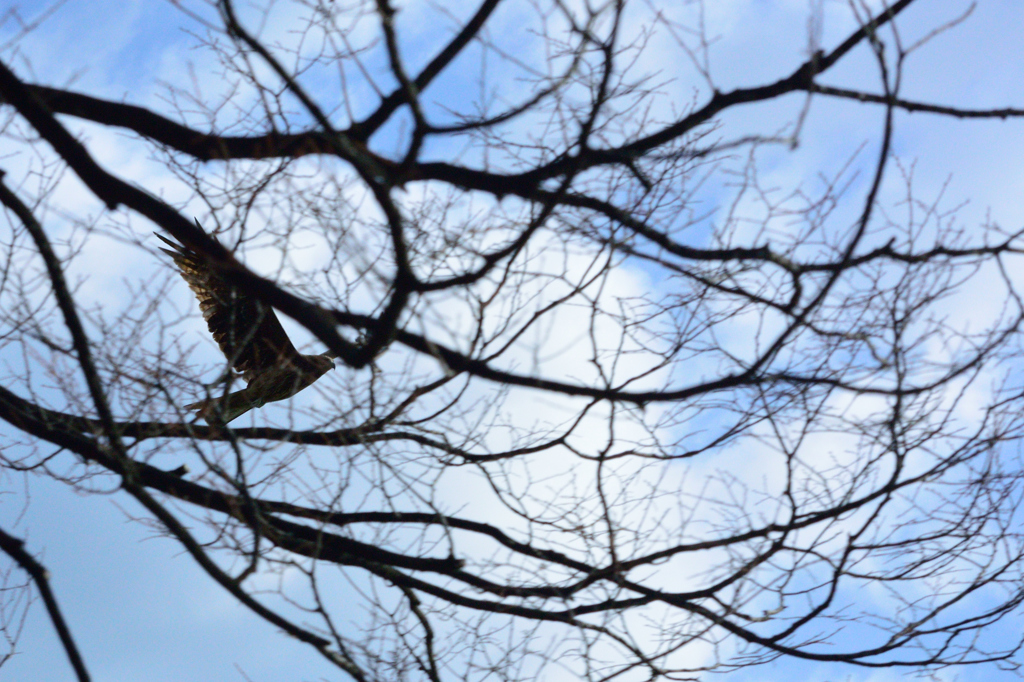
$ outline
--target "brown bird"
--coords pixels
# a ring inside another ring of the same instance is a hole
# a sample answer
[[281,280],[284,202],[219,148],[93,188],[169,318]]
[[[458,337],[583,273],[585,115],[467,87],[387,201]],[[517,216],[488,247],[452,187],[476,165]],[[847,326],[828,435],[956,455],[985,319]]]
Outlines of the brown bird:
[[171,256],[181,275],[198,298],[201,311],[211,333],[232,367],[241,374],[247,385],[245,389],[184,406],[211,424],[226,424],[253,408],[261,407],[267,403],[287,399],[313,383],[329,370],[334,369],[333,354],[305,355],[297,352],[272,309],[221,277],[203,258],[188,248],[157,234],[172,249],[160,249]]

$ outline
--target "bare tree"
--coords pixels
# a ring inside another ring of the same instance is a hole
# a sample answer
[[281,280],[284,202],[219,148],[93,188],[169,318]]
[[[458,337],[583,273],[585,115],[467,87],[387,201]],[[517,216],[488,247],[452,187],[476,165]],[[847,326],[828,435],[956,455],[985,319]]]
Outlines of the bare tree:
[[[826,46],[813,23],[805,61],[776,79],[745,88],[717,88],[701,4],[484,0],[475,8],[412,3],[400,12],[388,0],[250,5],[223,1],[181,6],[220,88],[211,94],[189,79],[169,83],[163,111],[33,81],[17,40],[7,45],[0,71],[6,174],[0,193],[6,216],[0,243],[0,465],[90,492],[117,488],[236,600],[355,679],[687,679],[784,658],[930,671],[963,663],[1016,667],[1022,638],[1000,627],[1024,599],[1024,545],[1019,528],[1024,397],[1018,370],[1024,303],[1013,276],[1022,233],[992,224],[964,227],[942,199],[918,199],[911,169],[892,150],[905,111],[957,118],[1020,118],[1021,109],[983,110],[905,99],[900,90],[907,58],[961,19],[907,39],[899,27],[912,0],[848,5],[855,22],[844,39]],[[231,390],[232,376],[152,230],[181,242],[222,279],[276,310],[305,345],[338,357],[338,370],[288,401],[258,409],[229,425],[205,425],[182,406]],[[798,146],[814,103],[874,108],[878,127],[858,156],[787,189],[763,184],[760,160]],[[88,676],[32,548],[2,532],[0,546],[37,585],[81,680]],[[99,162],[90,135],[113,128],[166,173],[151,182]],[[409,40],[402,15],[447,17],[447,39]],[[870,55],[864,91],[829,84],[837,66]],[[673,59],[701,75],[692,101],[669,96]],[[981,289],[988,312],[966,326],[949,313]],[[114,267],[125,283],[121,291],[90,290],[84,278]],[[96,207],[66,208],[73,181],[83,183]],[[19,624],[0,591],[0,625],[13,640]],[[766,111],[761,127],[729,117],[752,106]]]

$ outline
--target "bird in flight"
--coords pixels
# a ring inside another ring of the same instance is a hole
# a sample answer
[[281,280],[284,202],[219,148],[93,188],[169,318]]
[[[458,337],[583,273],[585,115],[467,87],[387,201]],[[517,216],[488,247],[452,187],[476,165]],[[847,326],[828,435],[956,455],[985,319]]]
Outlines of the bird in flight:
[[156,236],[171,248],[159,248],[172,258],[179,272],[199,301],[199,306],[210,332],[234,370],[241,374],[247,385],[244,389],[186,405],[186,409],[193,410],[210,424],[226,424],[250,410],[272,402],[289,398],[313,383],[329,370],[334,369],[334,354],[330,352],[316,355],[298,354],[272,308],[224,279],[200,256],[188,248],[157,234]]

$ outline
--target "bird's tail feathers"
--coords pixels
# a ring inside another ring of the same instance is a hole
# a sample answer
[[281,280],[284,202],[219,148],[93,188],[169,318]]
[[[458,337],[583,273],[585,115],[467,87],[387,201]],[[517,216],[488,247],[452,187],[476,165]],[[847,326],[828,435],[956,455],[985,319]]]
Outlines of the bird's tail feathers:
[[254,407],[252,402],[245,389],[223,396],[213,397],[185,406],[185,409],[197,411],[197,416],[203,418],[209,425],[218,425],[225,424],[237,418]]

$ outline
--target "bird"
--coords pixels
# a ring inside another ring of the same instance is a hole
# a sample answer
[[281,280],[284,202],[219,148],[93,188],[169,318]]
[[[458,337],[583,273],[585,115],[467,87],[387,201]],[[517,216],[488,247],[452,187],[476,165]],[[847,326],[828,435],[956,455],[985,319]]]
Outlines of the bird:
[[224,425],[252,409],[261,407],[268,403],[288,399],[312,384],[334,367],[335,354],[331,352],[311,355],[300,354],[293,345],[272,308],[225,279],[202,257],[189,248],[155,233],[169,248],[157,247],[172,258],[179,273],[197,297],[200,309],[210,332],[233,369],[241,374],[246,383],[246,388],[223,395],[212,397],[184,406],[211,425]]

